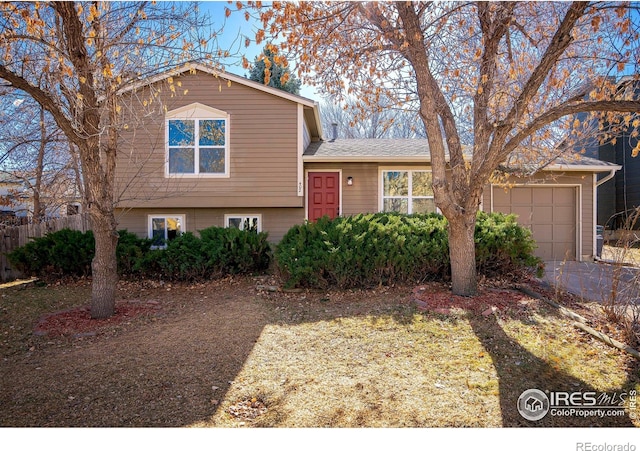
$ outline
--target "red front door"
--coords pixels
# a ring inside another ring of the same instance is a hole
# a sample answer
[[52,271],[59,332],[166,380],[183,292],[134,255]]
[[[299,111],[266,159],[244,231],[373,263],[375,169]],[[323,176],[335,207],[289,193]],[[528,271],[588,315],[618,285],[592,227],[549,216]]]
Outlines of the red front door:
[[308,217],[309,221],[315,221],[326,215],[332,219],[339,215],[340,211],[339,199],[340,199],[339,172],[308,172]]

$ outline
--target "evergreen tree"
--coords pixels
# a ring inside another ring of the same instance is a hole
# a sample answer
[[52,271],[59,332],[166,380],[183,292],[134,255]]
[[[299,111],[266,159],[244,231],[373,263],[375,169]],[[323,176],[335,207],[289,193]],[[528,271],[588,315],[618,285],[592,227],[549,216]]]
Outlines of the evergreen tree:
[[287,61],[284,57],[277,54],[277,50],[274,46],[267,45],[264,49],[262,54],[256,57],[254,64],[250,70],[249,79],[288,92],[292,94],[299,95],[301,82],[291,72]]

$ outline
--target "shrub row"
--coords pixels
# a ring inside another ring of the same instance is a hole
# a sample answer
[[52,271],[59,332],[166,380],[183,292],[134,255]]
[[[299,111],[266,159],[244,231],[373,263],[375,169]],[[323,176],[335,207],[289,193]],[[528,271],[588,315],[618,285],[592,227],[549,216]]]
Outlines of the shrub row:
[[[402,215],[390,213],[377,213],[332,219],[324,218],[314,223],[308,223],[291,228],[276,249],[275,259],[288,287],[323,287],[334,285],[345,288],[371,286],[409,281],[418,282],[429,278],[438,279],[448,279],[450,274],[447,223],[446,219],[439,214],[415,215]],[[540,260],[533,255],[535,243],[529,230],[518,225],[515,216],[495,213],[490,214],[478,213],[475,235],[477,268],[480,274],[491,276],[512,273],[523,268],[539,266]]]
[[[293,226],[277,247],[275,254],[278,267],[288,287],[362,287],[405,282],[418,282],[427,279],[448,279],[450,274],[447,227],[447,220],[438,214],[416,215],[403,215],[391,213],[379,213],[329,219],[325,217],[314,223]],[[230,228],[210,227],[199,232],[199,237],[187,232],[168,242],[165,249],[151,249],[151,240],[139,238],[126,230],[120,231],[117,252],[119,274],[179,281],[200,280],[230,274],[244,274],[262,271],[269,267],[271,252],[266,233],[258,233]],[[533,254],[535,244],[529,230],[518,225],[514,215],[478,214],[475,235],[477,268],[480,274],[491,276],[515,273],[524,268],[535,267],[541,263]],[[65,229],[32,241],[9,254],[8,258],[16,268],[27,275],[48,276],[63,275],[90,276],[94,247],[93,234]]]
[[[257,233],[230,228],[211,227],[200,231],[200,238],[188,232],[168,242],[165,249],[151,249],[151,240],[139,237],[125,230],[119,231],[119,239],[117,249],[118,270],[121,275],[160,278],[167,280],[195,280],[220,276],[227,274],[250,273],[266,269],[270,264],[271,252],[266,233]],[[34,240],[8,254],[9,261],[20,271],[27,275],[45,276],[87,276],[91,274],[91,261],[95,252],[95,243],[91,230],[85,233],[68,229],[64,229]]]

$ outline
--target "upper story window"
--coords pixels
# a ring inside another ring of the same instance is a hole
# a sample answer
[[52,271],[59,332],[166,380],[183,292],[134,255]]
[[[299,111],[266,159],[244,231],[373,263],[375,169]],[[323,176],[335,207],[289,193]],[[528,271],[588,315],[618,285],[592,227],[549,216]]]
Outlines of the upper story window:
[[432,174],[430,171],[408,170],[386,170],[382,172],[382,211],[387,212],[396,212],[408,214],[417,213],[428,213],[437,211],[435,204],[432,186]]
[[167,113],[166,118],[166,139],[167,145],[166,176],[190,176],[229,177],[229,116],[225,112],[196,103]]

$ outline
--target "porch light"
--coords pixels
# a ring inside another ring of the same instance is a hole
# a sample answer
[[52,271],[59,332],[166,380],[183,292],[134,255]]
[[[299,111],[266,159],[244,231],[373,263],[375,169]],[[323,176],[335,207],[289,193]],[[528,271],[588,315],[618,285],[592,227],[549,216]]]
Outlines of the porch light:
[[352,186],[353,184],[353,177],[349,176],[347,178],[347,184],[348,186]]

